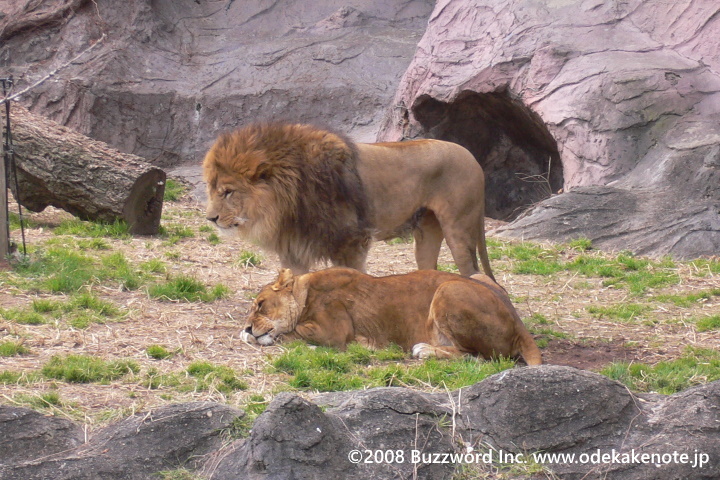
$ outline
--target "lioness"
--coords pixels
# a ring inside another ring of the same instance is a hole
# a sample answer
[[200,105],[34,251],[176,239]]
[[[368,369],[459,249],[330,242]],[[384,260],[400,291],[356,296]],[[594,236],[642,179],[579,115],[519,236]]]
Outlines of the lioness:
[[205,156],[203,166],[208,195],[207,218],[218,226],[221,231],[247,238],[264,248],[278,253],[283,267],[292,269],[296,274],[306,273],[315,262],[328,260],[337,266],[347,266],[363,271],[371,239],[390,239],[412,230],[415,240],[415,255],[419,269],[435,269],[441,244],[444,237],[462,275],[469,276],[478,272],[477,250],[485,273],[492,278],[485,242],[484,219],[484,172],[470,152],[457,144],[436,140],[422,140],[392,143],[356,144],[336,134],[302,124],[257,124],[220,136]]
[[344,349],[349,342],[356,341],[370,348],[382,348],[393,342],[417,357],[451,357],[466,354],[478,355],[488,359],[498,356],[514,357],[520,353],[528,365],[542,364],[541,354],[532,337],[522,322],[504,290],[485,275],[477,275],[470,279],[450,273],[428,270],[384,277],[374,277],[348,268],[331,268],[298,276],[288,269],[282,270],[276,281],[264,287],[256,297],[241,338],[247,341],[269,346],[280,339],[302,339],[314,344]]

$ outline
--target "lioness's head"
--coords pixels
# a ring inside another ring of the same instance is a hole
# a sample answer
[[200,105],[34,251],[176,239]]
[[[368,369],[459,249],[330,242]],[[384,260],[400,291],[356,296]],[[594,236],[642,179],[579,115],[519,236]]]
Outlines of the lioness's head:
[[208,194],[207,219],[216,224],[222,233],[241,236],[264,243],[276,233],[278,219],[282,217],[281,212],[286,207],[282,193],[287,185],[277,185],[275,171],[278,167],[277,162],[267,158],[267,152],[254,144],[255,138],[249,129],[245,129],[221,135],[205,156],[203,164],[203,172]]
[[283,335],[293,331],[305,305],[307,294],[307,288],[299,278],[294,276],[290,269],[283,269],[275,283],[264,286],[255,299],[245,327],[245,332],[253,336],[262,345],[271,345]]

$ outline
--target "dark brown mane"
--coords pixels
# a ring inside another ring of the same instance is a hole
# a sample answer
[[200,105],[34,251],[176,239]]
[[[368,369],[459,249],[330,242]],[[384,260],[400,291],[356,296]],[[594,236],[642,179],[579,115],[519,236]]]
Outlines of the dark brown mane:
[[[263,181],[274,187],[278,201],[284,200],[288,205],[276,206],[281,215],[277,225],[278,229],[273,238],[275,250],[299,264],[321,260],[336,260],[346,249],[367,248],[372,236],[368,215],[368,202],[357,168],[358,153],[354,143],[338,134],[302,124],[258,123],[221,136],[217,143],[227,154],[218,159],[219,168],[228,168],[235,172],[247,172],[250,181]],[[258,158],[258,154],[263,159],[256,165],[247,165],[247,158]]]

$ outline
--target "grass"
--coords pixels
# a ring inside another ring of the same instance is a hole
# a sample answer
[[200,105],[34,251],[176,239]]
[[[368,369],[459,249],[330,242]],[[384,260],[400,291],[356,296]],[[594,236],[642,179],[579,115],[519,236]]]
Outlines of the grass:
[[66,356],[54,356],[42,367],[41,372],[45,377],[72,383],[84,383],[99,382],[106,383],[120,378],[130,373],[138,373],[140,369],[136,362],[125,360],[107,361],[101,358],[84,355],[70,355]]
[[679,307],[688,308],[698,303],[701,303],[710,300],[715,296],[720,296],[720,288],[714,288],[707,291],[697,292],[686,294],[668,294],[656,295],[654,299],[661,302],[672,303]]
[[170,357],[174,355],[174,353],[168,350],[164,347],[160,345],[151,345],[146,348],[146,352],[149,357],[158,360],[163,360]]
[[160,300],[167,301],[177,301],[196,302],[200,301],[208,303],[229,295],[230,289],[222,284],[218,284],[209,290],[202,282],[193,277],[185,275],[179,275],[168,280],[164,283],[152,285],[148,290],[150,297]]
[[30,353],[30,350],[20,342],[6,341],[1,343],[0,344],[0,357],[9,357],[18,355],[22,355]]
[[74,293],[93,284],[108,282],[117,282],[121,288],[128,290],[135,290],[144,282],[143,276],[131,266],[129,262],[121,252],[116,252],[103,256],[90,256],[69,247],[52,247],[44,251],[39,249],[31,259],[27,259],[17,264],[14,271],[20,279],[14,283],[19,287],[32,290],[54,293]]
[[623,303],[609,306],[590,306],[586,308],[587,311],[598,318],[606,318],[612,320],[629,323],[643,317],[650,310],[650,306],[632,303]]
[[171,224],[167,225],[161,225],[159,229],[159,233],[161,237],[166,239],[166,245],[175,245],[181,240],[187,238],[193,238],[195,235],[194,231],[189,227],[179,224]]
[[123,239],[131,238],[129,226],[126,222],[119,220],[109,223],[84,221],[77,219],[64,220],[54,230],[55,235],[70,235],[74,236],[98,238],[102,237],[106,238]]
[[0,309],[0,317],[13,322],[24,325],[40,325],[48,322],[45,317],[37,312],[25,310],[17,308],[5,309]]
[[43,298],[33,300],[29,308],[15,308],[7,310],[0,309],[0,316],[16,323],[26,325],[41,325],[65,319],[66,324],[76,329],[84,329],[95,323],[104,323],[111,319],[119,319],[125,315],[118,306],[111,302],[100,298],[90,292],[81,292],[71,296],[67,301],[61,301]]
[[704,332],[714,330],[720,330],[720,315],[713,315],[698,319],[695,323],[696,327],[699,332]]
[[187,187],[183,184],[176,180],[171,178],[167,178],[166,180],[164,193],[163,197],[164,201],[169,202],[175,202],[179,200],[187,191]]
[[184,468],[179,469],[171,470],[166,470],[158,472],[152,477],[159,480],[202,480],[204,478]]
[[447,360],[429,359],[418,365],[406,365],[397,361],[408,358],[396,345],[376,352],[352,343],[344,353],[331,348],[323,347],[312,348],[305,344],[296,342],[289,345],[285,353],[272,360],[272,370],[289,375],[288,384],[292,387],[302,390],[321,391],[339,391],[382,386],[418,386],[455,389],[475,383],[488,376],[514,366],[514,361],[502,360],[487,362],[470,357]]
[[251,251],[242,251],[238,260],[237,264],[243,268],[257,267],[262,264],[263,259],[261,255]]
[[244,390],[248,389],[248,384],[242,380],[238,378],[234,370],[226,366],[216,365],[206,361],[196,361],[187,366],[187,373],[197,380],[195,389],[200,391],[215,390],[227,394],[239,390]]
[[620,381],[633,391],[646,392],[655,392],[663,394],[673,394],[694,386],[711,382],[720,379],[720,352],[710,349],[688,348],[683,356],[677,359],[660,362],[654,365],[620,362],[611,364],[600,372],[612,379]]

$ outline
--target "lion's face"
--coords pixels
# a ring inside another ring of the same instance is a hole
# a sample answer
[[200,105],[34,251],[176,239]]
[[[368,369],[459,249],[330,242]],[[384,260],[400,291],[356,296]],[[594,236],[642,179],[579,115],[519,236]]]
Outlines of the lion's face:
[[221,138],[206,155],[203,165],[204,175],[207,186],[208,202],[206,215],[208,220],[214,223],[223,234],[240,236],[262,242],[268,237],[274,234],[275,226],[272,222],[279,217],[271,210],[278,204],[273,186],[268,173],[259,168],[263,160],[260,152],[239,152],[228,145]]
[[254,300],[252,308],[246,323],[245,333],[252,335],[260,345],[271,345],[283,335],[292,332],[295,328],[302,309],[298,301],[296,288],[294,293],[295,279],[291,271],[287,269],[282,271],[276,282],[263,288]]

